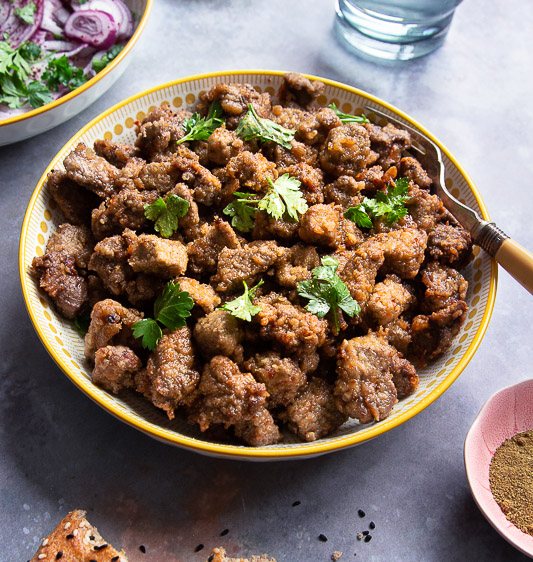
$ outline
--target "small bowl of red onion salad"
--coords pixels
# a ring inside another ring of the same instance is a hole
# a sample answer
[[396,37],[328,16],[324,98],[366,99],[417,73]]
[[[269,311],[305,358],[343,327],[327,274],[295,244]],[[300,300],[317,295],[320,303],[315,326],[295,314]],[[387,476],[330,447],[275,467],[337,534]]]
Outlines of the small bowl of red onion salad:
[[104,93],[121,75],[130,61],[128,56],[146,24],[153,0],[0,0],[0,145],[10,144],[41,133],[58,125],[82,111]]

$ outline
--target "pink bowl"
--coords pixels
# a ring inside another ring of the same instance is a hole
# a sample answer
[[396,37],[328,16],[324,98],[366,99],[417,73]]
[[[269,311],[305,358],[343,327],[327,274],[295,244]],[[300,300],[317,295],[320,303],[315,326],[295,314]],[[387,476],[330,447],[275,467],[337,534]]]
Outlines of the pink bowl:
[[494,499],[490,490],[489,477],[489,467],[494,452],[505,440],[522,431],[533,429],[533,380],[528,380],[501,390],[488,399],[475,420],[466,437],[464,449],[464,458],[467,478],[474,498],[479,508],[492,526],[511,544],[523,553],[533,558],[533,536],[524,533],[511,523],[507,519]]

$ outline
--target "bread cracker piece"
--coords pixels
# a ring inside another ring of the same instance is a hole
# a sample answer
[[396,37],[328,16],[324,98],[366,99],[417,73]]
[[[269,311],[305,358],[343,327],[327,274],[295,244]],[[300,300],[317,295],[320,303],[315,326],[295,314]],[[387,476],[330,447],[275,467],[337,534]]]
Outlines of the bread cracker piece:
[[86,512],[81,510],[74,510],[65,516],[57,526],[42,542],[38,550],[33,557],[30,562],[46,562],[60,560],[64,562],[129,562],[123,550],[119,552],[102,538],[97,529],[85,519]]
[[276,562],[275,558],[270,558],[267,554],[259,555],[253,555],[250,559],[244,558],[231,558],[226,555],[226,550],[222,547],[217,547],[212,550],[212,554],[208,557],[207,562]]

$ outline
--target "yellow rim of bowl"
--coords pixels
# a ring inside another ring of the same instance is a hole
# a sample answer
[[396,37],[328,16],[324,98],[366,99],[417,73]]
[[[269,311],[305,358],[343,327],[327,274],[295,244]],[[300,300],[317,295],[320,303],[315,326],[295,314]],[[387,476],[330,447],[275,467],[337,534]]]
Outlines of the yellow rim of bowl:
[[[274,459],[293,458],[323,454],[355,445],[371,439],[402,424],[422,411],[446,390],[457,378],[469,362],[478,348],[488,326],[494,305],[497,282],[497,263],[491,259],[491,275],[486,307],[479,327],[471,343],[454,369],[441,383],[419,402],[397,418],[382,422],[354,435],[341,436],[324,443],[310,443],[301,448],[288,448],[264,449],[211,443],[182,435],[177,435],[172,431],[130,417],[119,409],[102,401],[100,397],[90,386],[84,387],[70,372],[68,366],[49,344],[36,318],[29,299],[28,283],[34,281],[25,270],[25,253],[24,244],[30,219],[36,200],[42,189],[48,173],[72,147],[77,139],[98,122],[125,105],[135,100],[165,88],[191,81],[243,74],[256,75],[283,76],[284,71],[236,70],[190,76],[179,80],[168,82],[132,96],[113,106],[95,118],[73,136],[56,155],[41,177],[31,197],[22,226],[19,253],[19,268],[24,300],[31,320],[38,335],[48,352],[69,378],[75,384],[99,405],[124,422],[162,441],[190,449],[224,457],[230,457]],[[326,84],[361,96],[388,109],[406,120],[434,141],[454,164],[467,182],[479,206],[483,218],[489,220],[488,212],[477,189],[462,167],[444,146],[432,134],[410,117],[392,105],[372,95],[353,87],[334,81],[311,75],[304,75],[313,80],[320,80]]]
[[120,53],[103,69],[92,78],[74,90],[55,100],[41,107],[33,109],[27,112],[0,121],[0,127],[12,124],[46,112],[55,108],[80,94],[95,84],[109,73],[120,64],[131,50],[142,32],[147,22],[154,0],[148,0],[145,9],[137,27],[133,34]]

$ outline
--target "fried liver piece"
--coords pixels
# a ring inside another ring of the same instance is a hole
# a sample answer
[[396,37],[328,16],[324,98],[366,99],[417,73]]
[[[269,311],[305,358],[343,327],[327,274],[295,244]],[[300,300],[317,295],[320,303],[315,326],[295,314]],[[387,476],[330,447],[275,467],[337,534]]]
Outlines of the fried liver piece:
[[399,177],[406,177],[417,184],[421,188],[429,189],[432,183],[431,179],[425,171],[420,163],[416,158],[410,157],[405,157],[400,160],[399,167]]
[[48,252],[40,257],[34,257],[32,264],[32,272],[39,280],[39,286],[50,296],[59,312],[66,318],[74,319],[86,304],[88,299],[86,279],[80,275],[76,266],[75,258],[64,250]]
[[147,190],[139,191],[135,189],[126,188],[102,202],[99,207],[92,211],[91,220],[91,225],[92,231],[97,239],[101,240],[112,235],[121,233],[126,228],[135,230],[144,228],[148,224],[148,220],[145,215],[145,205],[151,204],[158,199],[159,195],[155,190]]
[[231,189],[232,192],[240,190],[247,191],[266,192],[270,184],[268,180],[274,182],[278,176],[276,165],[268,160],[261,153],[254,153],[247,151],[242,151],[230,159],[226,167],[227,176],[230,182],[236,183]]
[[294,106],[306,109],[311,109],[315,107],[317,98],[324,91],[325,87],[324,83],[317,80],[312,81],[300,74],[296,73],[286,73],[283,77],[283,81],[280,87],[278,95],[281,102],[285,105],[290,107]]
[[397,393],[390,368],[393,357],[399,353],[385,341],[384,337],[373,332],[368,335],[343,341],[339,350],[337,365],[338,376],[334,392],[338,409],[347,416],[357,419],[362,423],[368,423],[385,419],[390,413],[397,400]]
[[173,419],[176,408],[181,404],[187,403],[197,386],[201,376],[195,368],[195,352],[192,344],[191,331],[187,326],[174,331],[165,330],[164,335],[158,343],[156,349],[148,359],[146,369],[137,374],[135,378],[135,388],[153,403],[157,407],[162,409],[166,412],[169,419]]
[[279,284],[283,287],[295,289],[299,282],[311,279],[312,275],[311,271],[320,265],[320,261],[319,256],[314,246],[301,244],[295,244],[281,258],[276,267],[276,278]]
[[86,189],[67,177],[66,173],[61,170],[52,170],[47,177],[47,186],[51,195],[58,205],[66,219],[70,223],[78,226],[90,224],[91,211],[98,205],[100,200],[97,195]]
[[100,197],[105,198],[111,196],[116,192],[115,185],[115,181],[120,175],[120,170],[111,164],[104,158],[97,156],[93,149],[89,148],[83,143],[79,143],[73,151],[68,154],[64,160],[64,164],[67,177],[82,186],[94,192]]
[[468,287],[468,283],[460,273],[454,269],[436,262],[430,262],[422,272],[421,280],[426,287],[423,306],[426,310],[432,312],[440,310],[460,300],[464,300]]
[[429,231],[427,251],[433,260],[437,260],[448,265],[456,267],[461,266],[469,262],[472,257],[472,242],[470,234],[463,227],[441,223],[437,223],[434,228]]
[[266,408],[262,408],[248,420],[236,423],[235,426],[235,435],[250,446],[261,447],[276,443],[281,440],[281,434],[270,412]]
[[351,176],[343,175],[338,177],[335,181],[325,186],[324,190],[325,202],[340,205],[345,209],[355,206],[361,203],[362,199],[360,193],[365,187],[364,182],[358,181]]
[[323,245],[335,249],[341,247],[350,247],[355,246],[363,242],[364,238],[361,232],[353,222],[344,218],[342,207],[322,204],[317,204],[310,207],[301,218],[299,233],[300,238],[307,243]]
[[207,114],[210,104],[218,99],[224,112],[226,121],[226,125],[228,129],[232,130],[236,128],[240,120],[247,112],[251,103],[259,117],[269,117],[271,106],[270,94],[266,93],[259,93],[249,84],[239,84],[221,83],[215,85],[207,92],[203,94],[197,108],[203,115]]
[[199,305],[206,314],[213,312],[216,307],[220,304],[221,300],[211,285],[207,284],[201,283],[195,279],[187,277],[177,277],[174,281],[180,284],[180,291],[186,291],[193,300],[195,305]]
[[94,143],[94,150],[97,155],[106,159],[109,163],[118,168],[122,169],[133,159],[137,158],[139,155],[139,150],[136,148],[123,143],[113,142],[102,139],[97,139]]
[[399,129],[390,123],[383,127],[370,123],[364,125],[368,132],[372,150],[376,152],[379,156],[378,162],[385,171],[391,166],[399,164],[403,152],[411,147],[411,138],[409,132],[403,129]]
[[227,248],[223,248],[219,255],[217,267],[217,273],[211,279],[217,291],[222,292],[237,290],[242,288],[242,281],[246,281],[249,288],[253,284],[260,274],[265,273],[271,268],[275,266],[279,260],[285,253],[286,249],[280,246],[273,240],[267,241],[255,241],[235,249]]
[[187,268],[188,257],[186,248],[180,241],[165,239],[155,235],[142,234],[137,237],[130,250],[130,255],[128,262],[134,271],[154,275],[166,279],[184,274]]
[[328,173],[335,177],[346,175],[355,176],[365,168],[370,154],[370,139],[367,130],[361,125],[355,123],[352,123],[333,128],[328,135],[325,145],[320,152],[319,157],[322,168]]
[[143,317],[142,313],[132,308],[126,308],[116,301],[110,299],[106,299],[95,304],[91,313],[91,320],[87,334],[85,336],[85,357],[91,361],[94,359],[95,353],[98,349],[111,345],[125,345],[131,347],[136,347],[136,341],[132,333],[132,326]]
[[133,350],[125,346],[106,346],[96,350],[94,361],[95,363],[91,377],[93,382],[108,391],[116,394],[123,388],[130,388],[134,386],[134,374],[142,368],[142,363]]
[[201,228],[198,238],[187,245],[188,261],[191,273],[199,275],[215,272],[220,254],[225,247],[233,250],[241,248],[241,244],[238,237],[232,227],[226,222],[216,217],[212,225],[205,224]]
[[224,167],[232,158],[236,156],[245,149],[245,142],[233,132],[223,127],[219,127],[212,133],[208,139],[208,158],[211,162]]
[[382,273],[394,273],[403,279],[413,279],[418,273],[425,256],[425,250],[427,246],[427,234],[422,230],[412,227],[408,227],[400,229],[378,234],[371,239],[372,242],[379,245],[383,251],[384,257],[384,261]]
[[267,404],[269,408],[280,406],[288,406],[296,396],[300,388],[306,384],[307,378],[300,369],[297,362],[288,357],[282,357],[279,353],[270,351],[263,353],[257,354],[245,362],[244,366],[254,377],[258,381],[264,383],[270,396],[267,400]]
[[237,319],[225,310],[216,310],[199,319],[194,328],[194,337],[197,344],[198,348],[203,356],[210,358],[216,355],[224,355],[240,361],[242,357],[242,348],[241,343],[244,336],[243,331]]
[[413,292],[401,283],[401,279],[395,275],[387,275],[384,281],[376,284],[365,309],[367,315],[378,325],[385,326],[397,319],[401,314],[407,310],[415,298]]
[[295,353],[298,357],[312,354],[325,342],[327,329],[327,321],[316,316],[293,304],[285,297],[274,292],[255,300],[254,304],[262,309],[252,320],[260,326],[259,333],[261,337],[272,341],[280,348],[288,353]]
[[84,226],[77,226],[67,223],[59,226],[57,230],[51,235],[47,243],[46,249],[46,253],[64,251],[74,259],[76,267],[82,269],[87,269],[94,245],[94,240],[90,230]]
[[251,420],[257,412],[264,408],[265,401],[268,396],[265,385],[257,382],[250,373],[242,373],[236,364],[227,357],[219,355],[214,357],[204,367],[198,388],[198,392],[200,397],[191,414],[191,419],[199,424],[201,431],[205,431],[210,425],[220,423],[226,427],[245,421]]
[[310,382],[301,389],[293,402],[279,415],[280,419],[288,424],[290,430],[298,434],[300,438],[308,442],[314,441],[328,435],[334,431],[346,421],[347,417],[337,409],[331,386],[322,379],[314,377]]
[[38,550],[29,562],[45,562],[58,560],[73,561],[79,561],[110,562],[129,562],[123,550],[118,551],[106,541],[102,537],[96,528],[85,519],[86,512],[81,510],[74,510],[66,515],[51,533],[41,543]]

